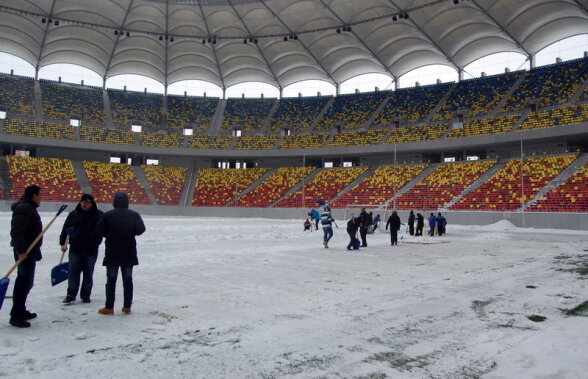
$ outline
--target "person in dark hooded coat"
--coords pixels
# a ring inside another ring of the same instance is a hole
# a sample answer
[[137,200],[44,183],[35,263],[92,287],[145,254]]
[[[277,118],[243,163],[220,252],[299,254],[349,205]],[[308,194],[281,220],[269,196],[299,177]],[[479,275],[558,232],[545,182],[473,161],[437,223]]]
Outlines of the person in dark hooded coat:
[[415,236],[422,236],[424,225],[424,218],[422,214],[419,213],[418,212],[416,217],[417,219],[417,225],[415,233]]
[[26,309],[26,301],[29,293],[33,286],[35,273],[36,262],[42,260],[41,247],[43,239],[41,237],[35,245],[27,254],[26,252],[28,248],[42,231],[42,222],[37,209],[41,201],[40,187],[36,185],[26,186],[23,196],[11,205],[12,214],[10,236],[15,261],[22,260],[18,266],[16,279],[14,283],[13,294],[13,305],[10,314],[10,324],[16,327],[24,328],[30,326],[29,320],[37,317],[36,313],[31,312]]
[[398,230],[399,230],[401,225],[401,221],[396,211],[394,210],[388,220],[386,226],[386,231],[390,226],[391,241],[391,245],[397,245],[398,241],[398,234],[397,236]]
[[96,229],[98,222],[104,213],[98,209],[94,199],[90,194],[83,194],[80,201],[74,210],[68,214],[63,226],[59,239],[59,243],[64,254],[67,250],[66,240],[69,233],[69,243],[70,247],[69,256],[68,284],[66,296],[62,302],[68,304],[74,301],[80,287],[80,276],[83,272],[83,277],[80,294],[80,297],[84,303],[89,303],[93,284],[93,276],[94,268],[98,255],[98,248],[102,240],[96,233]]
[[130,202],[125,192],[116,192],[113,201],[113,209],[105,213],[98,223],[97,230],[97,236],[105,238],[105,255],[103,263],[107,271],[106,296],[105,307],[98,311],[102,314],[113,314],[117,276],[120,267],[123,283],[123,292],[124,302],[122,311],[127,314],[131,313],[131,308],[133,297],[133,285],[132,276],[133,266],[139,265],[137,254],[136,241],[135,237],[144,233],[146,229],[140,214],[128,208]]

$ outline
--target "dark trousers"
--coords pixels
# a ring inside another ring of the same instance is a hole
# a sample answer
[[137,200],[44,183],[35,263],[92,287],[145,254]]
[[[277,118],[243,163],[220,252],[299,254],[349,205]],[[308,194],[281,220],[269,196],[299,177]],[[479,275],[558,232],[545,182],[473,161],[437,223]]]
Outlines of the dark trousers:
[[[29,256],[20,263],[17,269],[17,276],[14,283],[13,294],[13,304],[10,315],[16,319],[24,317],[26,310],[26,300],[31,289],[33,288],[36,264],[35,256]],[[18,256],[16,252],[14,252],[15,261],[18,260]]]
[[123,303],[124,307],[131,308],[133,297],[133,283],[132,276],[133,266],[111,266],[107,266],[106,300],[105,307],[108,308],[113,308],[115,301],[115,291],[119,267],[121,271],[123,283]]
[[398,230],[394,229],[393,229],[390,230],[391,238],[391,245],[397,245],[398,239]]
[[367,241],[366,239],[367,235],[368,227],[360,227],[360,234],[362,242],[361,246],[363,247],[367,247]]
[[409,233],[411,236],[414,235],[414,224],[410,223],[409,224]]
[[415,236],[422,236],[423,230],[423,226],[419,226],[417,225]]
[[347,249],[350,250],[354,249],[354,243],[357,239],[356,234],[356,232],[350,233],[352,232],[348,232],[348,234],[350,237],[350,241],[348,245],[347,244]]
[[83,278],[81,286],[80,297],[83,299],[88,299],[90,298],[93,285],[93,273],[98,254],[98,248],[86,250],[77,250],[70,246],[69,259],[68,286],[67,291],[67,295],[75,298],[78,292],[80,285],[80,277],[83,273]]

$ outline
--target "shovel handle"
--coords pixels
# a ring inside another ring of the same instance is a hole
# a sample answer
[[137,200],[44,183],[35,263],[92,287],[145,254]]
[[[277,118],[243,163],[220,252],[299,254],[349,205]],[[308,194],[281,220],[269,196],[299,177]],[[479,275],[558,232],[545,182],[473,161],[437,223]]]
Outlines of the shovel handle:
[[[63,261],[65,253],[65,251],[62,251],[61,258],[59,263],[60,265]],[[69,235],[67,235],[65,240],[64,245],[67,246],[69,238]]]
[[19,258],[15,263],[10,269],[4,277],[4,278],[8,278],[11,274],[18,266],[27,256],[28,254],[34,247],[39,241],[54,222],[60,214],[64,211],[67,206],[66,204],[62,204],[56,214],[37,236],[29,246],[26,251],[24,257]]

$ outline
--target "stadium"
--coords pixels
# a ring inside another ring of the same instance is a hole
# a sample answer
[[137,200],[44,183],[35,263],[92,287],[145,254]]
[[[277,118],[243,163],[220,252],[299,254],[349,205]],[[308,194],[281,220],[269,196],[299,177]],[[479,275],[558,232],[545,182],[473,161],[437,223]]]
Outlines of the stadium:
[[[3,74],[1,91],[2,183],[0,196],[7,205],[33,180],[47,190],[44,207],[77,200],[82,192],[94,193],[99,202],[109,203],[115,190],[127,191],[133,204],[149,214],[299,218],[320,198],[327,200],[342,218],[350,207],[362,205],[384,212],[388,209],[450,212],[457,223],[489,223],[506,217],[517,225],[580,228],[586,225],[586,154],[588,102],[588,61],[585,57],[534,67],[534,53],[559,40],[586,32],[586,7],[577,2],[557,1],[476,3],[468,1],[441,1],[367,2],[356,8],[344,3],[321,7],[311,2],[219,1],[147,1],[96,6],[89,2],[18,2],[7,1],[1,6],[3,50],[27,61],[38,71],[44,66],[60,62],[82,65],[106,79],[124,73],[141,74],[167,85],[192,78],[209,82],[222,88],[223,97],[171,95],[122,90]],[[402,74],[421,66],[440,63],[450,66],[459,75],[457,81],[348,94],[266,98],[224,98],[226,88],[239,83],[259,81],[283,89],[302,80],[323,80],[339,89],[342,82],[363,73],[384,73],[398,86]],[[502,51],[516,51],[526,56],[525,68],[463,80],[464,66],[480,58]]]
[[[31,183],[42,187],[43,258],[33,266],[35,283],[26,304],[36,314],[22,327],[8,321],[9,305],[18,303],[9,290],[0,315],[0,377],[55,378],[404,378],[585,378],[588,343],[586,284],[588,261],[588,0],[0,0],[0,226],[0,270],[14,266],[11,206]],[[71,211],[83,193],[92,193],[100,209],[108,212],[116,191],[128,193],[131,209],[141,213],[147,230],[136,239],[139,263],[132,276],[132,313],[120,284],[115,290],[117,301],[107,314],[97,310],[109,296],[105,271],[106,242],[97,247],[98,260],[85,298],[70,297],[69,285],[54,283],[53,269],[62,266],[65,252],[60,240],[65,218],[54,212],[66,203]],[[395,209],[404,223],[410,210],[426,215],[441,212],[449,222],[446,235],[411,236],[403,227],[396,245],[384,222]],[[383,217],[379,227],[359,250],[350,250],[344,222],[362,207]],[[330,204],[336,222],[332,240],[325,242],[319,228],[303,231],[302,222],[319,199]],[[571,53],[561,46],[569,40],[580,41]],[[8,289],[10,272],[0,282]]]

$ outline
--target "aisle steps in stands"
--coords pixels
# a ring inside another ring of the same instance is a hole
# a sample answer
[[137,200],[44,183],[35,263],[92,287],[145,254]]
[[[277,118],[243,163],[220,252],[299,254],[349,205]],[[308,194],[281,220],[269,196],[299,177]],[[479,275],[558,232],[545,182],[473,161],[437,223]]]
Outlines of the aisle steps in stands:
[[586,88],[588,88],[588,79],[587,79],[578,90],[575,94],[570,97],[568,104],[571,105],[576,104],[576,103],[578,100],[583,94]]
[[4,200],[11,200],[10,181],[10,176],[5,155],[0,158],[0,185],[3,190],[4,194]]
[[387,207],[393,207],[394,199],[397,198],[407,192],[415,185],[421,181],[434,171],[440,164],[432,164],[426,168],[418,175],[411,181],[407,183],[404,187],[401,188],[396,191],[394,196],[387,201],[384,206]]
[[209,127],[208,132],[216,132],[220,131],[223,123],[225,109],[227,104],[227,99],[219,99],[216,110],[211,119]]
[[497,172],[505,166],[510,159],[505,159],[499,161],[486,172],[482,175],[469,186],[464,189],[462,193],[457,196],[443,207],[442,210],[447,211],[452,206],[459,201],[464,197],[494,176]]
[[375,166],[371,166],[373,167],[370,167],[362,174],[355,180],[350,183],[349,184],[349,185],[339,192],[334,198],[329,201],[330,203],[334,203],[338,198],[356,187],[358,185],[366,178],[374,172],[379,167]]
[[186,180],[183,191],[182,192],[180,201],[179,205],[187,206],[191,206],[191,202],[194,195],[195,188],[196,182],[198,175],[198,171],[197,167],[192,169],[189,169],[188,180]]
[[517,121],[513,126],[513,128],[508,132],[513,132],[519,130],[519,129],[522,124],[527,118],[531,112],[531,109],[527,107],[523,109],[521,115]]
[[451,94],[457,86],[457,84],[453,83],[435,106],[427,116],[426,115],[425,122],[426,124],[430,124],[434,121],[432,121],[434,115],[444,106],[448,99]]
[[335,97],[331,97],[320,112],[312,123],[308,131],[309,133],[313,133],[314,132],[317,125],[323,117],[326,112],[330,109],[335,99]]
[[103,98],[104,110],[105,116],[106,126],[111,127],[112,127],[113,123],[113,118],[111,106],[110,101],[107,90],[103,90]]
[[388,96],[384,98],[384,99],[372,114],[364,126],[367,129],[371,127],[374,121],[390,100],[390,96]]
[[311,181],[321,170],[322,169],[316,169],[291,188],[274,202],[270,205],[269,204],[269,208],[273,208],[276,204],[280,203],[281,201],[299,190],[305,184]]
[[39,80],[35,80],[34,85],[34,94],[33,115],[33,119],[36,121],[42,121],[44,116],[43,113],[42,98],[42,94]]
[[131,166],[132,169],[139,183],[143,188],[149,199],[152,205],[153,204],[158,204],[157,200],[156,199],[153,195],[149,187],[149,183],[143,171],[140,166]]
[[[546,185],[529,201],[525,204],[525,208],[532,205],[538,201],[546,194],[553,189],[559,186],[567,180],[571,176],[576,172],[588,162],[588,153],[583,153],[574,161],[550,182]],[[515,211],[519,212],[523,209],[520,208]]]
[[71,160],[74,172],[80,186],[80,189],[85,193],[92,194],[92,189],[89,183],[89,179],[83,165],[81,161],[75,160]]
[[258,179],[251,184],[251,185],[246,188],[240,193],[238,194],[236,198],[228,202],[225,206],[226,207],[234,206],[235,202],[237,201],[243,196],[258,186],[263,183],[263,181],[276,172],[278,170],[275,168],[271,168],[273,169],[270,169]]
[[278,107],[280,100],[278,99],[279,100],[275,101],[268,115],[265,119],[260,131],[264,136],[266,132],[272,118],[275,112]]
[[524,72],[519,77],[513,84],[510,89],[506,92],[502,99],[499,101],[494,110],[490,112],[489,117],[493,117],[497,116],[500,111],[514,92],[520,85],[523,81],[527,74],[528,73]]

